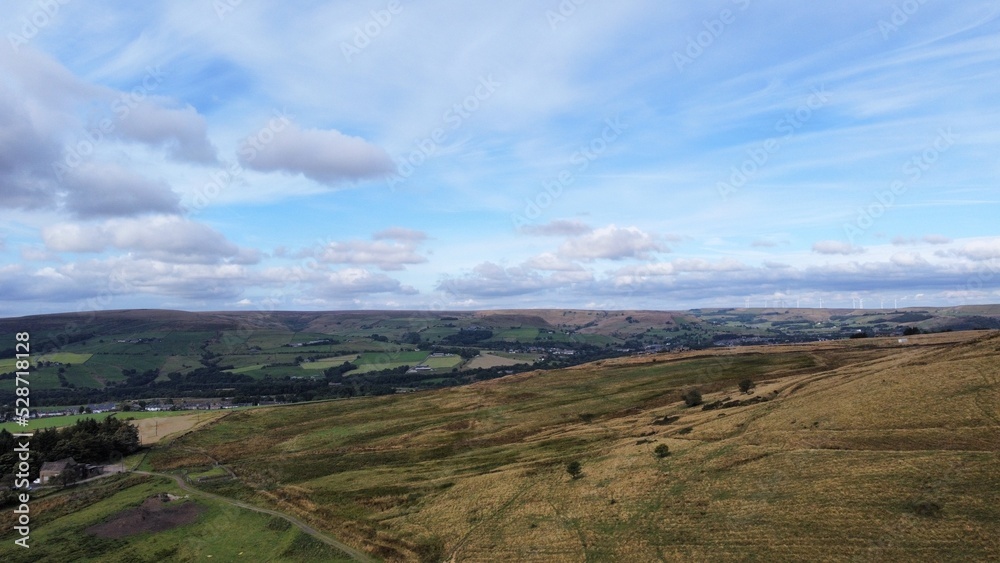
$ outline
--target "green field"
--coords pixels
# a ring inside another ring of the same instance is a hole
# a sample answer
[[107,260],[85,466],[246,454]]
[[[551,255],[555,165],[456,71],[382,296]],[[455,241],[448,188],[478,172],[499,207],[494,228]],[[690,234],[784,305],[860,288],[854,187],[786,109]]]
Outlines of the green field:
[[314,362],[307,362],[300,365],[304,369],[314,369],[323,370],[341,365],[345,362],[352,362],[358,358],[358,354],[354,354],[350,355],[346,355],[321,359]]
[[356,361],[352,362],[358,365],[358,369],[347,373],[347,375],[360,374],[387,369],[397,368],[405,365],[414,366],[423,362],[428,356],[428,352],[416,351],[401,351],[397,352],[367,352],[360,355]]
[[[39,516],[31,531],[31,548],[27,550],[13,544],[8,525],[4,526],[5,539],[0,545],[0,558],[7,563],[46,561],[115,562],[152,561],[250,561],[329,562],[350,561],[344,554],[305,534],[283,519],[242,509],[221,501],[181,490],[171,479],[133,476],[108,478],[109,482],[36,500],[32,507]],[[161,493],[167,493],[182,497],[172,503],[196,503],[201,511],[194,523],[154,533],[143,533],[121,539],[106,539],[89,534],[84,530]]]
[[12,433],[28,431],[45,428],[57,428],[71,425],[79,420],[90,419],[100,420],[108,416],[113,416],[117,418],[130,418],[141,419],[188,415],[193,414],[198,411],[180,410],[178,411],[165,411],[153,412],[145,411],[92,414],[68,415],[30,419],[27,426],[23,427],[13,422],[0,423],[0,429],[4,429]]
[[434,369],[450,369],[459,366],[464,361],[460,356],[454,355],[453,356],[437,357],[432,357],[428,356],[424,361],[420,362]]

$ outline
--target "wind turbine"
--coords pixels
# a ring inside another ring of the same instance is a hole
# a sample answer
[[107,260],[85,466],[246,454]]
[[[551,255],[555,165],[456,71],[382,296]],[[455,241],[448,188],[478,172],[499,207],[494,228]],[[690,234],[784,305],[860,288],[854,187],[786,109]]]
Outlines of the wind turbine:
[[852,297],[852,309],[857,309],[857,299],[856,297]]
[[863,298],[859,298],[859,308],[863,310],[864,308],[864,302]]

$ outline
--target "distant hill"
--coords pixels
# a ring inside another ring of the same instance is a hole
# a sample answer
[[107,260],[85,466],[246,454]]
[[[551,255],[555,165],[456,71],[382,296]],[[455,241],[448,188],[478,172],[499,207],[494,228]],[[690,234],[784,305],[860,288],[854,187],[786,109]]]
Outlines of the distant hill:
[[[464,311],[241,311],[193,312],[166,310],[132,310],[71,313],[0,319],[0,356],[0,405],[13,402],[14,333],[30,332],[34,398],[39,405],[71,405],[144,398],[219,397],[283,401],[389,393],[457,385],[537,368],[551,369],[610,357],[683,350],[845,339],[851,337],[898,336],[911,333],[991,329],[1000,328],[1000,306],[858,310],[778,308],[762,309],[699,309],[688,311],[607,311],[567,309]],[[489,360],[471,361],[481,353],[488,353]]]

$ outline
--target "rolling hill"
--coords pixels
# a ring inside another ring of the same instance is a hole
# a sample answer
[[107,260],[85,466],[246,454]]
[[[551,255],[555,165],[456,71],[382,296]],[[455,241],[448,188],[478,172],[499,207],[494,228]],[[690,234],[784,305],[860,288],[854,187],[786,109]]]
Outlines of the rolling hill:
[[[877,338],[793,345],[732,348],[611,359],[561,370],[525,373],[466,386],[422,393],[232,412],[197,431],[154,448],[146,464],[158,472],[202,471],[217,459],[236,476],[199,486],[212,492],[293,515],[361,550],[386,560],[521,561],[667,561],[804,560],[896,561],[989,560],[1000,555],[1000,343],[997,332],[953,332],[908,338]],[[687,389],[700,388],[705,404],[689,408],[679,397]],[[565,467],[574,460],[583,466],[580,478],[571,478]],[[757,383],[751,395],[736,389],[742,378]],[[657,456],[657,446],[667,446],[669,455]]]

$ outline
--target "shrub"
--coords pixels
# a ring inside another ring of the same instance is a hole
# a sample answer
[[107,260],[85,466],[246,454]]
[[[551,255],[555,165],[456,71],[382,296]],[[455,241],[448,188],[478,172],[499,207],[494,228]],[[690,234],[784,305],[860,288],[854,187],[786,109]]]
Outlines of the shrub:
[[573,479],[578,479],[582,474],[582,467],[579,461],[573,461],[568,464],[566,469]]
[[696,389],[689,389],[683,393],[682,398],[688,407],[693,407],[702,404],[702,396],[700,392]]
[[654,454],[659,458],[664,458],[670,454],[669,447],[665,444],[659,444],[654,450]]
[[749,378],[744,378],[739,383],[739,388],[742,393],[747,393],[755,387],[755,383]]
[[916,502],[914,506],[914,511],[918,516],[931,517],[935,518],[940,517],[942,510],[942,506],[938,503],[933,501],[924,500]]

